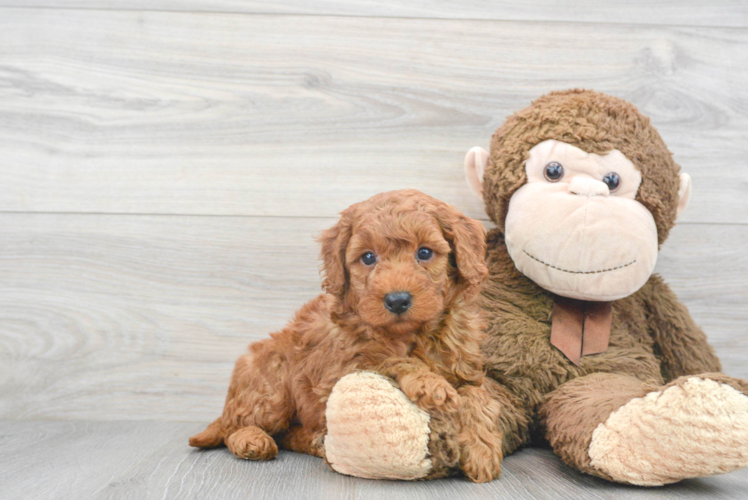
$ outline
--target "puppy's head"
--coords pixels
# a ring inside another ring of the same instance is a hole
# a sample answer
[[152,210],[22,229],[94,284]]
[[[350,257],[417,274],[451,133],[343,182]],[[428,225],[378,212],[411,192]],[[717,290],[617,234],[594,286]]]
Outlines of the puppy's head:
[[351,206],[343,212],[337,225],[323,233],[321,237],[324,278],[323,287],[327,292],[338,296],[341,302],[358,314],[365,323],[397,333],[406,333],[436,318],[459,300],[468,301],[474,298],[488,274],[485,264],[485,231],[481,223],[466,217],[453,207],[415,190],[403,190],[379,194],[368,200]]

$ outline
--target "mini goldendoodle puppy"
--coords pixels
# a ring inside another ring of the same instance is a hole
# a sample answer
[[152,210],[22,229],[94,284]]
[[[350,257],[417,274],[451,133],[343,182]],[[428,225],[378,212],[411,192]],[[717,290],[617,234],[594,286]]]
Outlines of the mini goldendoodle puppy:
[[430,414],[449,413],[457,429],[460,468],[472,481],[489,481],[500,475],[501,435],[497,429],[500,407],[488,394],[479,343],[482,337],[480,316],[475,300],[486,277],[484,228],[482,224],[461,214],[455,208],[413,189],[379,194],[342,212],[340,221],[321,235],[325,293],[306,304],[283,330],[249,346],[249,353],[240,357],[236,363],[222,416],[189,441],[191,446],[206,448],[225,444],[239,459],[268,460],[279,452],[274,437],[286,448],[324,457],[325,415],[326,403],[335,383],[354,371],[369,370],[391,378],[407,397]]

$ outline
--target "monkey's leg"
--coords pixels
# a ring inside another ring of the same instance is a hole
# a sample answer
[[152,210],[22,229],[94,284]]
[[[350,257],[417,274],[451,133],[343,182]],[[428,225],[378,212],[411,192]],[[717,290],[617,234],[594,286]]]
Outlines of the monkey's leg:
[[[458,413],[436,411],[428,413],[417,406],[402,393],[391,379],[371,372],[349,374],[337,383],[328,401],[326,414],[328,433],[325,439],[326,458],[333,469],[344,474],[377,479],[429,479],[456,474],[460,456],[457,433],[459,428]],[[505,456],[529,441],[529,416],[519,399],[503,386],[491,379],[486,379],[483,386],[500,407],[497,429],[503,437],[502,451]]]
[[336,384],[327,402],[326,417],[328,431],[324,442],[326,458],[333,469],[344,474],[374,479],[427,479],[445,476],[456,472],[459,459],[459,449],[457,437],[457,425],[454,414],[445,412],[427,412],[420,408],[399,390],[393,380],[374,372],[361,372],[347,375]]
[[548,395],[541,409],[541,417],[546,427],[547,437],[557,454],[567,463],[593,475],[620,482],[651,486],[673,483],[686,478],[700,477],[731,471],[748,465],[748,398],[745,394],[748,384],[719,373],[680,377],[664,387],[652,387],[628,375],[598,373],[570,381]]

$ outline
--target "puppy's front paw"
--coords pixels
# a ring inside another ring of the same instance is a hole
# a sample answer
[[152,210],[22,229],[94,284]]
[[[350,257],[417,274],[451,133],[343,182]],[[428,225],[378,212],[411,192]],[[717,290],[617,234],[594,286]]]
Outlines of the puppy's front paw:
[[456,390],[441,376],[434,373],[406,375],[400,379],[401,391],[420,407],[426,410],[432,410],[457,411],[461,403],[460,397]]
[[503,457],[501,450],[501,443],[499,439],[493,447],[482,441],[474,444],[469,449],[463,450],[460,465],[465,475],[473,482],[488,482],[494,479],[498,479],[501,474],[501,464]]

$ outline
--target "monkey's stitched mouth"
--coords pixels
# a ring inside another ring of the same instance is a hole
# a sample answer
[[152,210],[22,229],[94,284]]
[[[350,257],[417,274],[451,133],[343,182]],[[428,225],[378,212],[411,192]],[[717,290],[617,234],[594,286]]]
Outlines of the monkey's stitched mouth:
[[525,250],[522,251],[531,258],[536,261],[551,268],[567,273],[574,274],[595,274],[608,272],[620,269],[627,267],[636,263],[636,259],[635,259],[628,263],[618,266],[606,269],[599,270],[593,271],[575,271],[564,269],[558,267],[543,261],[532,255]]

